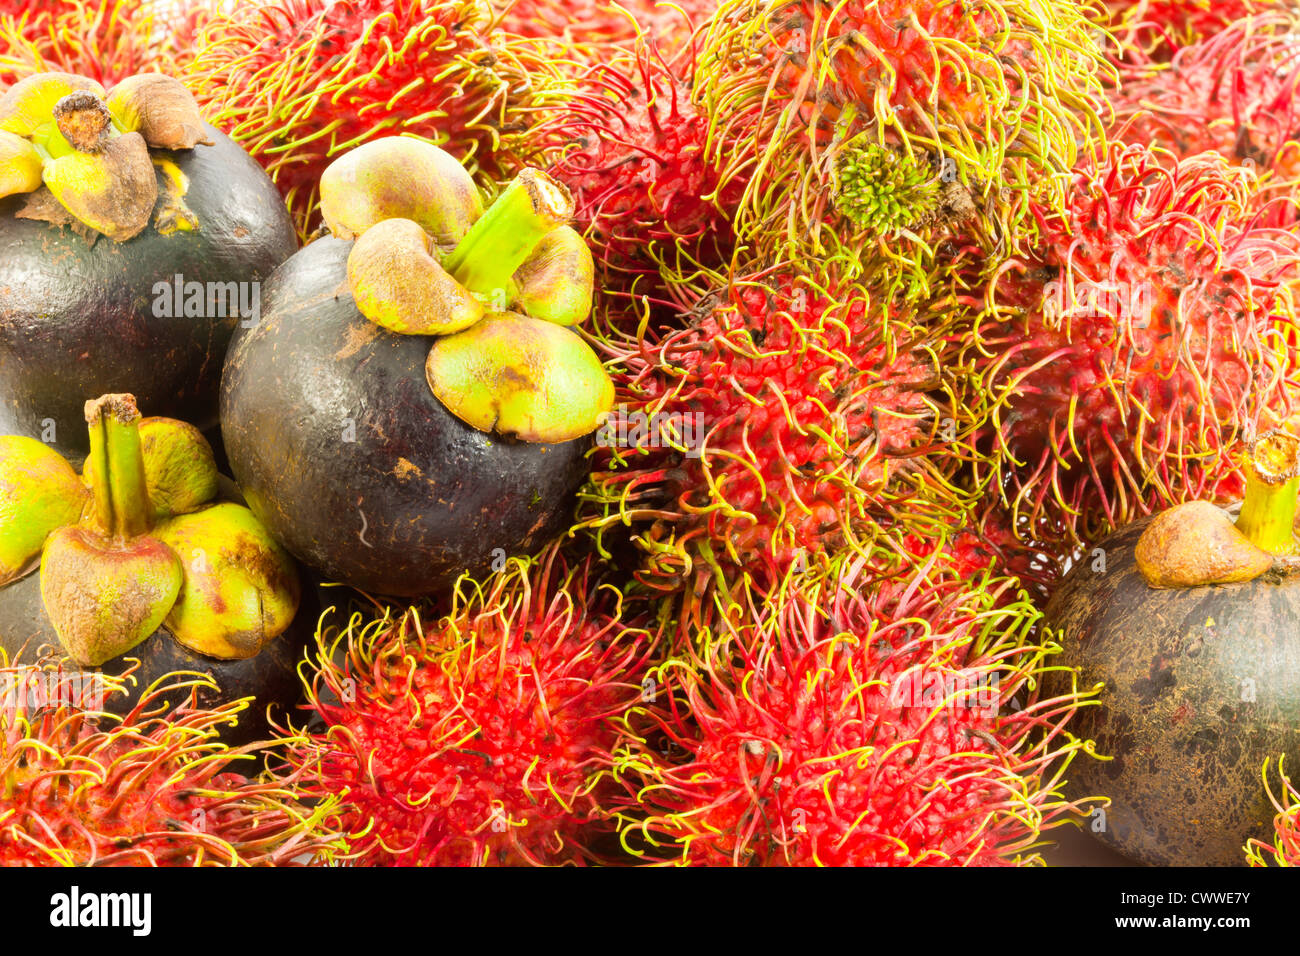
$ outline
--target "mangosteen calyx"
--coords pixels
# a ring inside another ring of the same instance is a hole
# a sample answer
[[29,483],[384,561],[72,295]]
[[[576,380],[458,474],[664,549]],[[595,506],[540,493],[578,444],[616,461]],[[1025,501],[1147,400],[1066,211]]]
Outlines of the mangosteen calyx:
[[[464,198],[473,185],[465,171],[434,147],[399,138],[368,144],[364,158],[348,153],[329,168],[321,181],[324,219],[356,238],[347,261],[348,285],[359,313],[392,333],[435,336],[425,369],[431,392],[458,418],[475,428],[532,442],[559,443],[589,434],[601,425],[613,405],[613,385],[592,348],[570,328],[591,313],[595,265],[584,239],[568,225],[575,203],[567,188],[538,169],[524,169],[486,210]],[[394,181],[410,183],[410,190],[395,188]],[[443,240],[458,235],[453,247]]]
[[1300,569],[1294,526],[1300,489],[1300,441],[1279,429],[1268,432],[1249,444],[1246,459],[1246,493],[1236,522],[1223,510],[1207,502],[1195,501],[1177,505],[1157,515],[1142,533],[1135,550],[1136,566],[1151,588],[1180,588],[1251,581],[1270,571],[1288,574]]
[[[95,80],[66,73],[43,73],[21,80],[0,97],[0,197],[38,191],[43,184],[60,209],[82,226],[121,242],[136,236],[148,225],[159,196],[150,149],[190,149],[206,141],[196,101],[179,80],[159,74],[138,74],[120,82],[109,95]],[[25,217],[65,221],[47,202],[29,202]]]
[[131,394],[109,394],[85,404],[90,451],[81,476],[56,452],[34,439],[12,436],[0,438],[0,586],[25,575],[39,558],[41,602],[67,656],[80,666],[97,667],[130,651],[165,624],[177,641],[194,652],[221,659],[247,659],[288,628],[299,605],[300,586],[294,564],[246,507],[214,500],[219,486],[212,450],[197,428],[170,418],[142,418]]

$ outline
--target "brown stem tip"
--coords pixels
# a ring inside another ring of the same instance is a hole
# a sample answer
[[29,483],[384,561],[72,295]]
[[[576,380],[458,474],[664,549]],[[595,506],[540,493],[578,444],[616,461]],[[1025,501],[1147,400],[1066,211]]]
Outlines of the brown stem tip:
[[124,424],[128,424],[139,419],[140,415],[134,395],[129,393],[110,393],[85,402],[84,409],[85,422],[89,425],[96,425],[107,418]]
[[1273,430],[1259,437],[1249,447],[1249,459],[1251,472],[1256,479],[1271,486],[1277,486],[1300,476],[1300,441],[1280,430]]
[[90,91],[81,90],[69,94],[58,100],[54,107],[53,114],[59,130],[72,146],[80,152],[99,153],[106,147],[112,119],[110,111],[104,101]]

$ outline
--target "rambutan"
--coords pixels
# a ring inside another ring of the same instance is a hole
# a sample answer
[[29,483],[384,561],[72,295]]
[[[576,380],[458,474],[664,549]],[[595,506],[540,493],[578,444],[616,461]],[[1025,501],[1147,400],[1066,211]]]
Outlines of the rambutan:
[[1131,59],[1134,55],[1160,60],[1167,60],[1182,48],[1211,39],[1240,18],[1282,7],[1280,0],[1104,0],[1105,14],[1103,22],[1116,38],[1121,59]]
[[[986,502],[974,509],[963,519],[956,520],[940,534],[903,532],[898,548],[920,566],[937,551],[942,553],[945,564],[961,579],[971,581],[983,576],[1012,577],[1036,600],[1046,601],[1064,571],[1066,560],[1074,555],[1051,542],[1043,543],[1033,541],[1027,529],[1017,529],[1009,510]],[[1014,597],[1013,592],[1005,591],[1004,597]]]
[[641,36],[668,49],[684,43],[696,27],[705,22],[717,6],[717,0],[676,0],[670,3],[657,0],[493,0],[494,7],[499,10],[499,25],[505,31],[523,36],[562,41],[591,48],[595,55],[608,44],[629,46]]
[[482,587],[462,586],[449,613],[428,627],[414,609],[396,618],[386,615],[364,626],[355,617],[334,642],[321,635],[311,704],[327,728],[291,753],[291,760],[306,776],[306,795],[342,794],[337,823],[349,840],[349,857],[361,865],[498,865],[581,862],[583,845],[607,822],[599,803],[599,774],[618,738],[617,718],[638,698],[650,644],[647,633],[624,623],[621,594],[594,578],[592,561],[566,569],[553,549],[532,565],[514,558]]
[[695,97],[710,118],[710,154],[724,166],[723,183],[743,182],[745,190],[737,224],[740,237],[771,258],[834,257],[867,270],[916,268],[892,246],[926,248],[958,227],[986,236],[986,248],[1014,248],[1031,223],[1029,198],[1059,203],[1064,199],[1058,172],[1074,164],[1078,142],[1099,128],[1095,110],[1108,66],[1078,5],[1064,0],[993,0],[920,6],[904,0],[724,0],[705,32]]
[[1284,760],[1278,759],[1277,772],[1281,786],[1276,793],[1271,779],[1269,763],[1266,761],[1262,774],[1267,794],[1276,811],[1274,822],[1274,839],[1272,845],[1253,838],[1247,842],[1246,853],[1249,864],[1255,867],[1280,866],[1300,866],[1300,792],[1285,771]]
[[606,287],[636,294],[657,294],[661,268],[688,273],[699,267],[717,268],[731,257],[731,221],[741,193],[737,183],[720,192],[718,164],[704,154],[709,122],[690,101],[694,51],[684,47],[671,62],[663,60],[657,48],[642,45],[633,52],[615,55],[572,80],[574,94],[548,118],[543,131],[563,158],[549,171],[572,190],[576,205],[575,221],[583,230],[604,273]]
[[1115,144],[1104,165],[1076,170],[1066,215],[1040,210],[1040,242],[1034,254],[1001,265],[987,284],[984,307],[967,356],[983,375],[980,393],[969,402],[986,402],[986,446],[995,480],[1016,519],[1036,534],[1058,523],[1077,539],[1089,540],[1159,505],[1194,498],[1222,499],[1239,495],[1241,477],[1230,452],[1241,438],[1290,415],[1296,394],[1289,345],[1296,332],[1292,287],[1300,260],[1300,241],[1291,233],[1257,224],[1266,214],[1254,208],[1255,175],[1211,153],[1179,161],[1163,151]]
[[613,359],[617,409],[597,436],[599,450],[582,522],[600,535],[628,526],[644,558],[640,580],[669,592],[686,581],[761,564],[778,572],[806,556],[834,550],[897,520],[947,522],[954,508],[948,479],[958,457],[950,453],[962,430],[945,377],[951,345],[942,332],[944,306],[932,302],[925,318],[864,287],[848,283],[820,286],[811,277],[770,271],[724,282],[689,312],[686,326],[655,336],[642,328],[622,339],[607,336],[601,344]]
[[621,824],[629,849],[651,861],[687,865],[988,865],[1041,862],[1032,851],[1042,829],[1070,808],[1056,791],[1066,765],[1083,744],[1064,733],[1081,696],[1075,691],[1050,699],[1037,691],[1055,645],[1029,636],[1038,615],[1024,596],[1001,602],[998,596],[1015,582],[986,575],[965,583],[933,559],[919,568],[878,555],[838,563],[831,575],[792,575],[775,592],[747,593],[716,634],[701,633],[695,647],[651,672],[662,690],[657,701],[634,709],[612,773],[627,788]]
[[1112,135],[1127,143],[1160,145],[1182,158],[1213,149],[1234,162],[1253,164],[1261,171],[1274,170],[1284,181],[1300,178],[1300,53],[1295,37],[1300,27],[1300,15],[1278,12],[1241,19],[1195,44],[1184,47],[1167,63],[1149,61],[1126,67],[1124,81],[1112,102],[1116,114]]
[[108,86],[141,72],[161,72],[179,76],[191,53],[197,25],[206,16],[207,9],[193,2],[167,3],[160,0],[56,0],[34,6],[20,2],[12,15],[0,4],[0,89],[33,74],[54,71],[86,76]]
[[[262,757],[279,751],[263,743],[232,750],[217,741],[217,727],[234,721],[245,701],[210,709],[198,705],[196,694],[209,683],[192,675],[175,675],[146,690],[132,711],[120,718],[102,712],[102,697],[126,692],[120,679],[63,672],[53,668],[13,667],[0,665],[0,866],[103,865],[142,866],[289,865],[330,855],[338,840],[322,823],[336,799],[328,794],[312,808],[295,796],[296,775],[258,779]],[[188,692],[188,701],[172,708],[165,701]]]
[[422,137],[450,151],[473,172],[493,181],[503,178],[518,159],[549,64],[545,52],[533,42],[491,30],[493,16],[485,0],[260,0],[236,5],[205,23],[199,52],[185,79],[210,119],[264,165],[284,195],[304,235],[317,225],[317,184],[324,169],[338,154],[375,138],[400,133]]

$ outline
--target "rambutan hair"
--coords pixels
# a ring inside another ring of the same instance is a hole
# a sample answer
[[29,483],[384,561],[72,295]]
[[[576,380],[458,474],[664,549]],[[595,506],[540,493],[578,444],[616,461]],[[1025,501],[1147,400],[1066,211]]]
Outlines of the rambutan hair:
[[717,0],[674,0],[668,3],[657,0],[492,0],[501,29],[523,36],[558,41],[587,50],[592,63],[611,51],[610,47],[629,46],[641,37],[670,49],[688,40],[695,28],[704,23],[717,7]]
[[311,676],[311,707],[326,727],[290,751],[290,760],[304,776],[304,796],[344,796],[334,818],[349,842],[346,858],[360,865],[546,865],[584,862],[587,843],[613,828],[600,804],[600,768],[607,766],[619,732],[616,720],[643,692],[641,683],[652,645],[649,633],[626,622],[622,594],[611,584],[598,582],[591,561],[567,567],[553,548],[533,562],[515,559],[479,587],[463,579],[451,611],[429,626],[415,609],[365,622],[357,615],[340,632],[321,633]]
[[1181,49],[1213,38],[1235,21],[1253,14],[1277,10],[1285,5],[1278,0],[1104,0],[1106,26],[1115,37],[1120,58],[1125,60],[1142,59],[1167,60]]
[[961,459],[953,450],[968,427],[954,403],[949,373],[954,343],[946,338],[944,302],[934,301],[923,316],[862,285],[845,282],[821,284],[817,278],[780,269],[726,279],[684,314],[685,326],[653,333],[646,327],[603,335],[598,345],[610,355],[616,388],[616,409],[597,436],[599,448],[578,524],[597,535],[597,549],[629,533],[640,556],[637,580],[662,592],[700,593],[714,581],[763,566],[773,577],[803,560],[869,540],[879,529],[904,521],[918,527],[943,527],[961,512],[951,478]]
[[[977,0],[968,3],[916,5],[908,0],[724,0],[705,32],[695,97],[711,120],[709,152],[723,165],[722,183],[742,182],[745,190],[737,222],[738,237],[770,259],[836,258],[844,268],[911,273],[912,283],[925,281],[909,252],[927,248],[959,228],[983,237],[986,250],[1014,250],[1033,228],[1029,199],[1059,206],[1065,200],[1060,171],[1074,164],[1078,146],[1100,130],[1096,109],[1109,68],[1079,5],[1068,0]],[[863,214],[876,208],[890,210],[878,220]]]
[[401,134],[422,137],[450,151],[487,185],[515,167],[528,150],[525,144],[551,63],[547,50],[531,41],[492,30],[493,15],[485,0],[261,0],[238,4],[205,23],[199,53],[184,78],[210,119],[267,168],[306,236],[317,224],[318,179],[329,162],[341,153],[377,137]]
[[[942,552],[942,562],[962,580],[975,580],[983,576],[1014,578],[1035,601],[1045,604],[1064,572],[1069,560],[1077,558],[1076,549],[1063,547],[1058,540],[1035,541],[1028,528],[1018,528],[1010,511],[996,503],[981,500],[974,503],[967,514],[954,520],[938,534],[927,528],[921,533],[903,530],[898,549],[919,566],[937,552]],[[1007,589],[1002,592],[1005,598],[1017,597],[1016,592]]]
[[1178,51],[1168,63],[1148,60],[1125,66],[1122,84],[1112,100],[1114,115],[1113,137],[1127,143],[1161,145],[1182,159],[1212,149],[1234,162],[1252,164],[1262,172],[1273,169],[1283,180],[1300,179],[1300,64],[1300,50],[1294,35],[1300,28],[1300,13],[1278,11],[1243,18]]
[[569,187],[576,202],[575,224],[583,229],[602,272],[604,291],[665,298],[663,275],[690,275],[701,268],[716,269],[728,262],[733,252],[731,220],[739,200],[739,185],[720,191],[718,164],[705,154],[709,119],[690,101],[695,69],[694,47],[682,47],[669,61],[654,44],[638,43],[633,50],[616,51],[571,79],[571,94],[551,112],[538,131],[558,157],[549,172]]
[[188,0],[51,0],[34,6],[29,2],[0,6],[0,89],[36,73],[59,71],[85,76],[110,86],[134,74],[153,71],[181,76],[191,55],[199,26],[210,12],[206,5]]
[[198,692],[217,688],[198,674],[172,674],[146,689],[130,712],[120,717],[103,712],[102,699],[127,692],[122,678],[63,672],[56,666],[10,666],[0,658],[0,866],[98,865],[200,866],[295,865],[306,860],[328,860],[338,845],[337,835],[323,825],[337,798],[323,793],[310,805],[298,797],[296,773],[258,778],[264,758],[278,754],[281,743],[256,743],[233,750],[218,741],[218,727],[234,722],[247,700],[209,709],[198,704]]
[[1033,630],[1039,615],[1012,579],[981,575],[963,582],[937,556],[918,566],[882,552],[838,561],[830,573],[791,574],[775,590],[744,589],[713,631],[702,631],[687,649],[651,672],[662,690],[656,702],[635,707],[611,773],[626,789],[620,824],[629,851],[652,863],[696,865],[986,865],[1042,862],[1033,851],[1043,829],[1072,809],[1057,790],[1072,756],[1087,746],[1067,733],[1067,723],[1082,699],[1076,689],[1050,699],[1038,690],[1058,645]]
[[1274,837],[1271,845],[1255,838],[1249,840],[1245,848],[1248,863],[1255,867],[1280,866],[1288,867],[1300,866],[1300,792],[1285,771],[1284,759],[1279,757],[1276,768],[1280,786],[1276,792],[1270,776],[1270,761],[1266,761],[1262,773],[1263,780],[1270,802],[1276,811],[1274,822]]
[[1296,336],[1293,285],[1300,273],[1300,240],[1291,232],[1261,225],[1269,213],[1257,207],[1257,176],[1211,153],[1180,160],[1160,150],[1114,144],[1105,164],[1077,169],[1066,215],[1040,210],[1039,242],[1033,254],[1002,263],[987,283],[982,315],[966,349],[980,388],[962,401],[984,409],[975,416],[988,422],[976,467],[1031,534],[1058,527],[1078,541],[1090,541],[1156,507],[1194,498],[1231,499],[1241,494],[1241,475],[1234,456],[1239,442],[1290,417],[1297,396],[1291,344]]

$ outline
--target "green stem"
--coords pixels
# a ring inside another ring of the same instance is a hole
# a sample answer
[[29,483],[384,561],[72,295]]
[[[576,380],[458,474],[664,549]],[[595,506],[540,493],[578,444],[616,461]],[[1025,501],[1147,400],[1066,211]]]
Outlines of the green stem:
[[147,490],[143,458],[138,429],[140,417],[133,395],[111,394],[86,403],[86,420],[88,425],[90,450],[85,471],[92,488],[96,518],[104,531],[112,537],[132,537],[147,532],[151,526],[152,509]]
[[475,223],[463,239],[441,264],[459,283],[491,307],[504,310],[512,298],[512,277],[545,235],[571,218],[574,208],[572,197],[564,186],[540,171],[529,168],[519,174]]
[[1257,547],[1279,556],[1295,554],[1297,549],[1293,531],[1300,485],[1300,442],[1276,431],[1259,439],[1251,448],[1247,471],[1246,492],[1236,526]]

